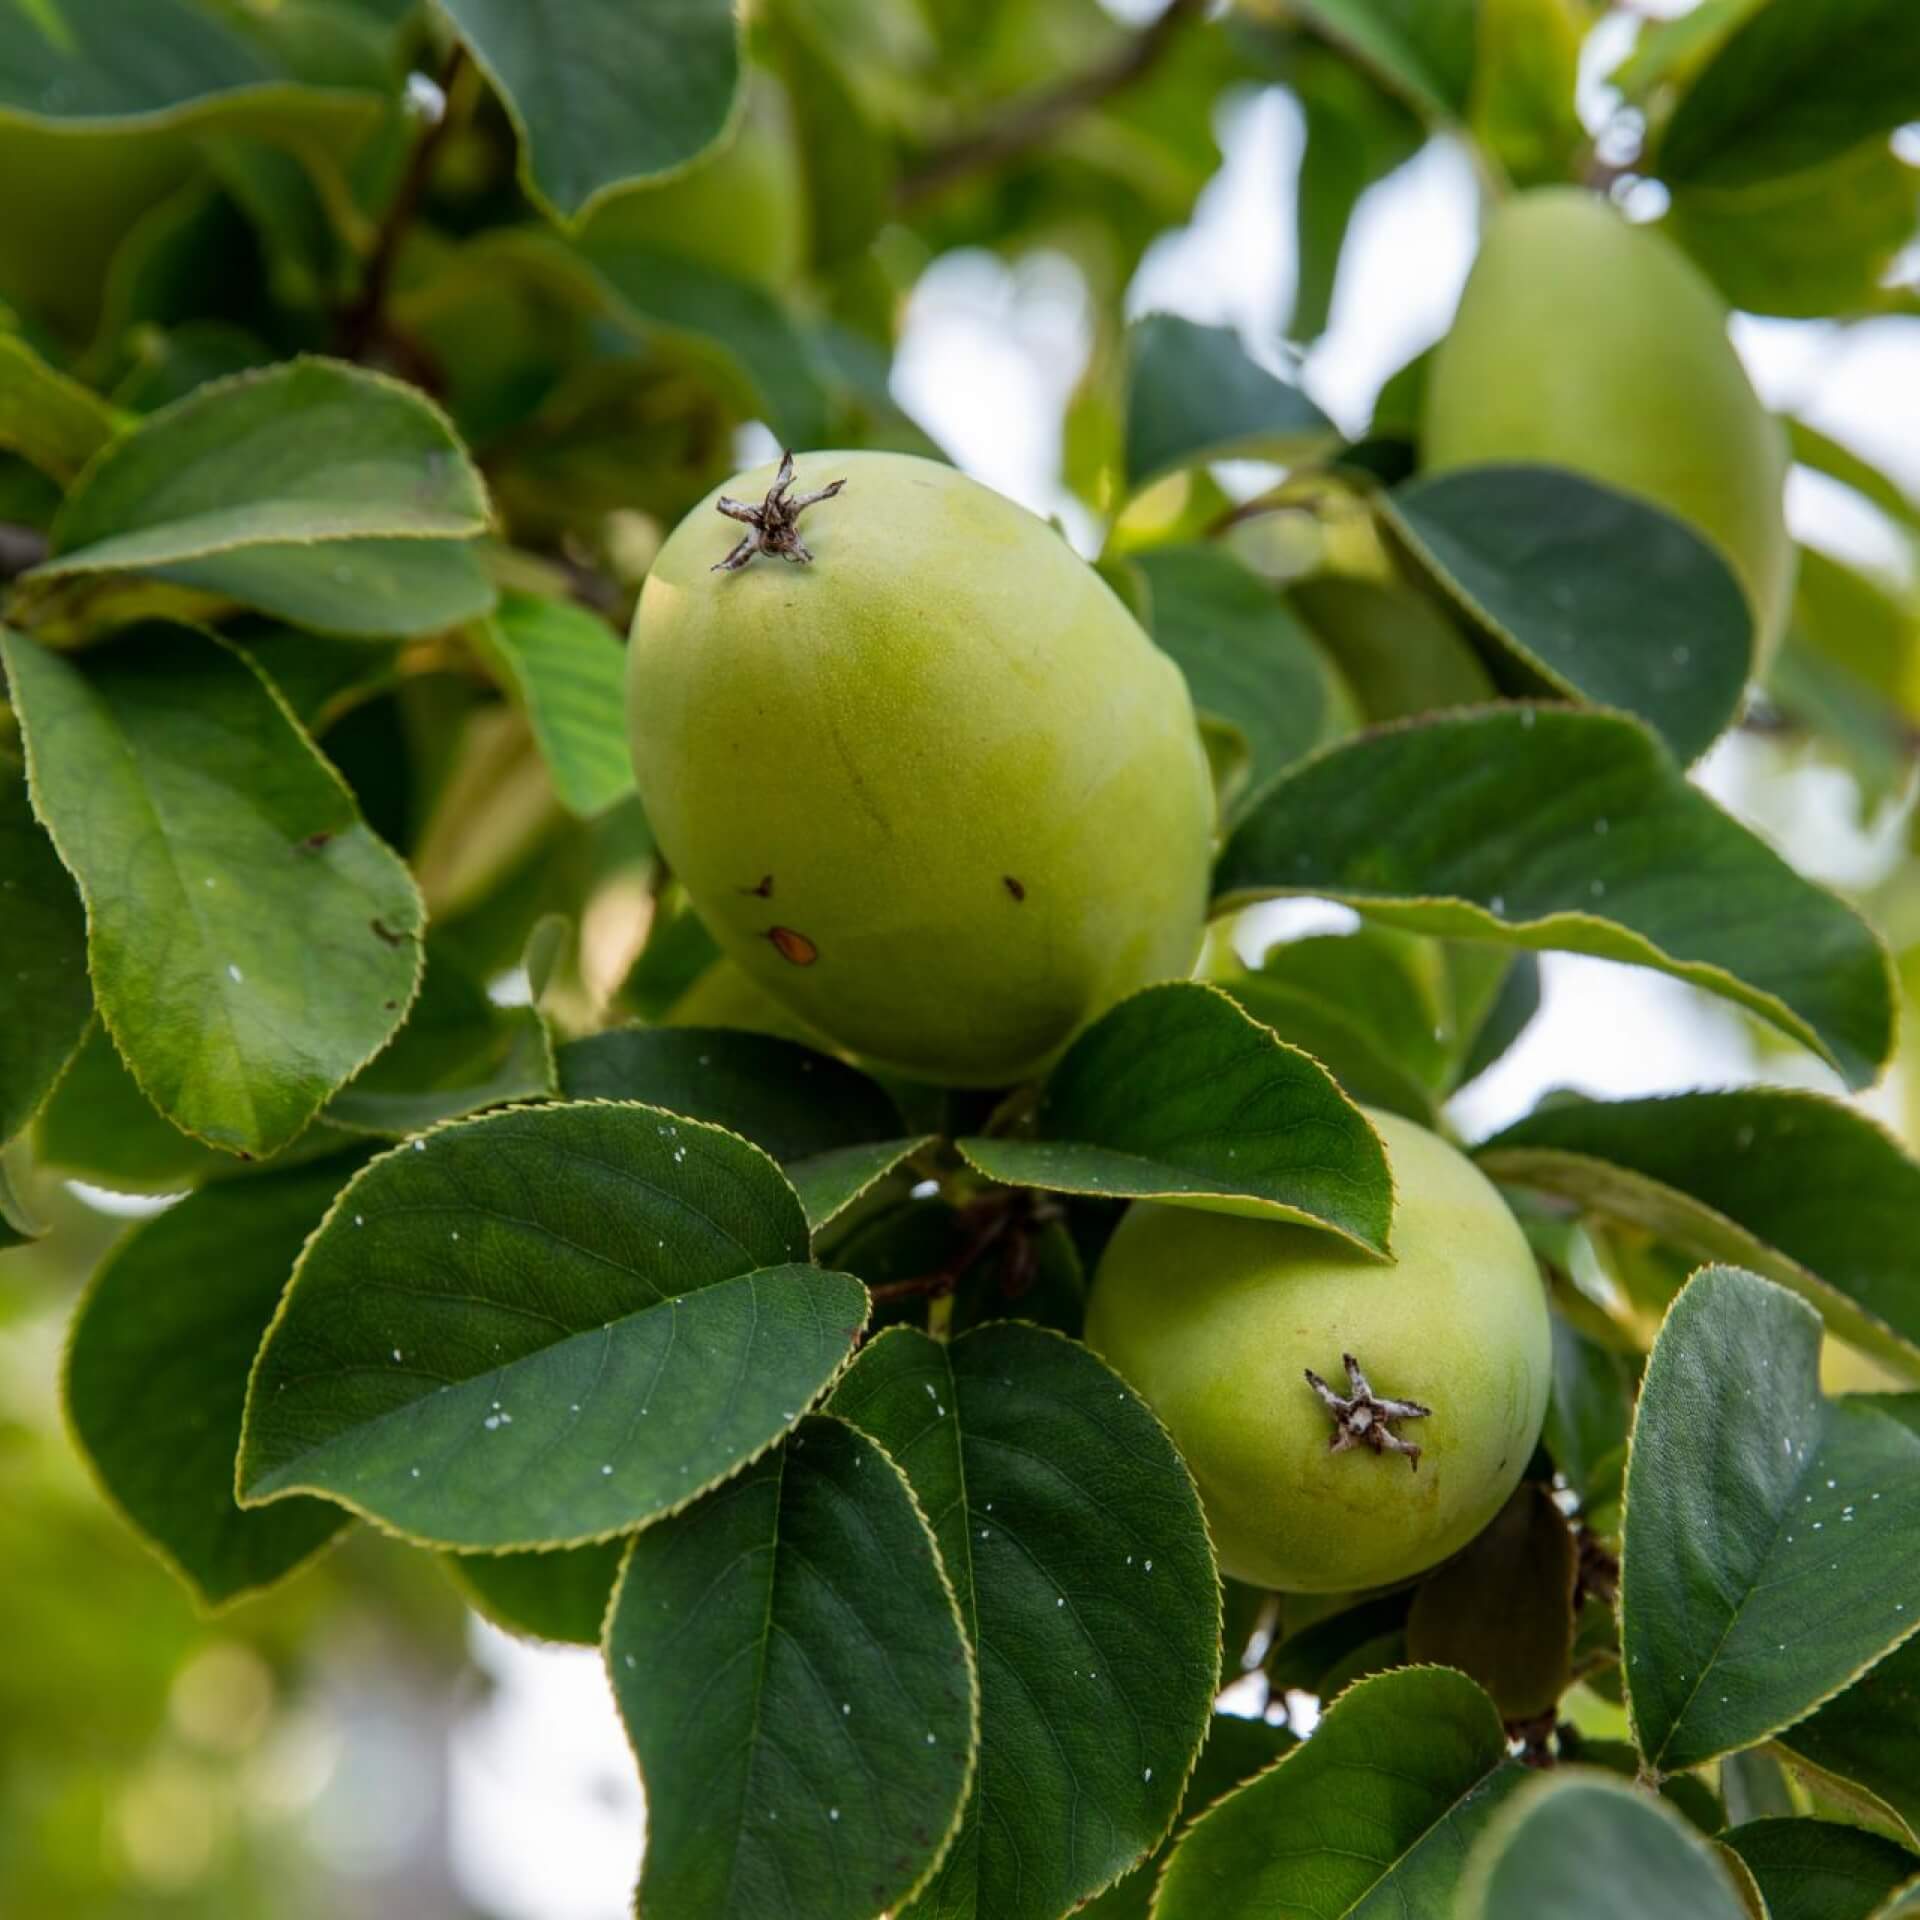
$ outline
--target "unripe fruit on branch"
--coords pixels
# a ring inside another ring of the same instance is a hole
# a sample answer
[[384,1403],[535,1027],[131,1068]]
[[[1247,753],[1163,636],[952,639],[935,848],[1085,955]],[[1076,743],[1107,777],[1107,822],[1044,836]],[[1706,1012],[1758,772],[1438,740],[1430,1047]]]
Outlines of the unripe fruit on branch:
[[[1128,1210],[1105,1251],[1092,1292],[1085,1337],[1156,1409],[1187,1461],[1202,1495],[1223,1573],[1257,1585],[1294,1592],[1348,1591],[1391,1584],[1425,1571],[1469,1542],[1497,1513],[1519,1480],[1541,1431],[1552,1371],[1545,1291],[1527,1243],[1497,1191],[1461,1153],[1432,1133],[1390,1113],[1368,1113],[1389,1150],[1396,1186],[1392,1265],[1376,1262],[1334,1235],[1303,1227],[1141,1202]],[[1349,1417],[1345,1434],[1329,1405],[1369,1386]],[[1350,1387],[1347,1355],[1360,1365]]]
[[1422,433],[1422,466],[1436,472],[1479,463],[1542,462],[1567,467],[1666,509],[1714,542],[1734,569],[1756,611],[1756,660],[1763,666],[1778,644],[1789,608],[1794,560],[1783,514],[1788,459],[1784,434],[1759,401],[1726,334],[1726,310],[1706,278],[1663,236],[1634,226],[1590,193],[1560,187],[1517,196],[1492,214],[1452,328],[1438,348],[1428,377]]
[[[955,470],[925,459],[870,451],[803,454],[785,515],[758,507],[777,479],[772,465],[739,476],[723,489],[768,525],[720,517],[710,496],[668,538],[643,589],[632,632],[630,703],[636,776],[658,842],[724,952],[812,1027],[874,1063],[944,1084],[994,1086],[1030,1077],[1089,1020],[1141,984],[1189,973],[1202,940],[1213,811],[1209,774],[1184,680],[1094,572],[1041,520]],[[846,491],[791,515],[804,496],[839,479]]]

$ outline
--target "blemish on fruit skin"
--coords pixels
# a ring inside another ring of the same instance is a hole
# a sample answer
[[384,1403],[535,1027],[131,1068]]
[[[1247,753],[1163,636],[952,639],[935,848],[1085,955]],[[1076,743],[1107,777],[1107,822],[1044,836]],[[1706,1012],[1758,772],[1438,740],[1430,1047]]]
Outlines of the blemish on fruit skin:
[[1002,883],[1009,895],[1017,902],[1024,902],[1026,895],[1026,889],[1022,882],[1010,875],[1002,875]]
[[811,939],[793,929],[781,926],[774,926],[767,929],[764,936],[788,963],[801,967],[811,967],[818,959],[818,948]]
[[749,887],[741,887],[737,890],[745,896],[771,900],[774,889],[774,876],[770,873],[763,876],[756,885]]

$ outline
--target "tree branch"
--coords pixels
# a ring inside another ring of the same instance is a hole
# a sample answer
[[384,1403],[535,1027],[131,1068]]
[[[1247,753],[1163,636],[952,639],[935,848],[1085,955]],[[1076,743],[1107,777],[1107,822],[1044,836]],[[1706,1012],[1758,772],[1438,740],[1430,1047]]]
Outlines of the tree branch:
[[895,207],[905,209],[941,192],[970,175],[993,168],[1049,140],[1068,120],[1143,79],[1168,52],[1183,25],[1203,14],[1207,0],[1170,0],[1158,17],[1103,62],[1055,87],[1013,104],[1003,119],[932,151],[896,184]]
[[[453,90],[465,60],[464,45],[455,39],[437,81],[442,98],[442,111],[420,134],[376,236],[356,298],[339,316],[336,333],[338,350],[345,358],[360,359],[375,343],[385,339],[384,309],[401,244],[417,215],[430,181],[434,160],[453,122]],[[418,378],[418,369],[408,368],[409,377]]]

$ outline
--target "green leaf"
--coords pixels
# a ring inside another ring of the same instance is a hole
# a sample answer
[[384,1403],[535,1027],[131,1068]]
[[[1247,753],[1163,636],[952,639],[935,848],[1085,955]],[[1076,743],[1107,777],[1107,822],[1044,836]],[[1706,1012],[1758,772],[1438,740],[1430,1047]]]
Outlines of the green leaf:
[[1426,117],[1443,122],[1461,117],[1466,109],[1473,74],[1477,13],[1476,0],[1304,0],[1298,11],[1337,46],[1346,49],[1359,63]]
[[595,1102],[501,1112],[441,1128],[379,1158],[346,1190],[307,1249],[255,1367],[239,1470],[243,1505],[318,1491],[422,1543],[463,1549],[575,1545],[634,1528],[689,1501],[785,1433],[844,1363],[866,1315],[860,1283],[806,1266],[807,1232],[797,1199],[770,1159],[737,1136],[648,1107]]
[[1785,422],[1794,461],[1839,482],[1901,525],[1920,532],[1920,505],[1887,473],[1852,449],[1801,419],[1789,416]]
[[474,629],[483,649],[497,664],[525,709],[561,802],[579,817],[592,818],[606,811],[635,788],[625,720],[625,649],[602,619],[568,603],[515,593],[502,596],[496,615]]
[[1657,1798],[1605,1773],[1564,1769],[1534,1781],[1513,1800],[1475,1848],[1455,1912],[1461,1920],[1648,1920],[1655,1915],[1698,1920],[1751,1920],[1734,1884],[1708,1844]]
[[1515,187],[1558,185],[1577,173],[1588,138],[1576,107],[1581,47],[1593,19],[1585,0],[1481,0],[1475,25],[1476,46],[1469,119],[1475,137]]
[[1753,617],[1739,580],[1717,550],[1682,522],[1642,501],[1553,466],[1477,466],[1417,480],[1379,498],[1379,509],[1413,561],[1538,689],[1636,713],[1656,729],[1682,763],[1696,758],[1731,721],[1742,698],[1752,659]]
[[1831,318],[1872,312],[1889,304],[1888,273],[1920,223],[1920,170],[1904,164],[1885,143],[1869,143],[1849,150],[1814,168],[1740,187],[1680,187],[1661,226],[1702,266],[1729,304],[1750,312],[1793,318]]
[[1670,183],[1740,184],[1800,171],[1920,116],[1920,37],[1912,33],[1908,0],[1818,0],[1818,4],[1763,5],[1735,28],[1682,96],[1653,155],[1653,170]]
[[1304,1744],[1202,1816],[1173,1851],[1154,1903],[1154,1920],[1262,1920],[1278,1914],[1338,1914],[1356,1920],[1402,1920],[1403,1915],[1444,1915],[1470,1845],[1527,1773],[1508,1756],[1505,1732],[1491,1700],[1465,1676],[1442,1668],[1411,1668],[1363,1679],[1345,1690]]
[[618,1537],[589,1545],[546,1552],[444,1555],[441,1564],[468,1602],[486,1618],[507,1631],[526,1637],[557,1643],[599,1646],[613,1588],[626,1553],[627,1539]]
[[73,1431],[110,1500],[207,1605],[216,1606],[272,1584],[296,1568],[349,1523],[349,1516],[321,1501],[298,1500],[256,1513],[235,1506],[233,1478],[248,1368],[305,1240],[337,1194],[354,1161],[338,1161],[207,1189],[135,1229],[104,1262],[78,1311],[66,1359],[65,1396]]
[[[181,1131],[158,1113],[133,1080],[103,1025],[95,1021],[40,1114],[32,1135],[36,1160],[62,1172],[116,1191],[156,1194],[180,1193],[236,1162]],[[318,1124],[301,1137],[302,1144],[322,1127]]]
[[734,109],[740,78],[739,28],[731,0],[661,0],[639,9],[626,0],[441,0],[446,12],[499,92],[522,140],[522,178],[529,192],[547,211],[564,220],[576,219],[599,195],[624,182],[681,169],[718,140]]
[[1250,751],[1246,777],[1255,790],[1319,743],[1329,723],[1332,691],[1331,669],[1298,619],[1268,584],[1219,546],[1193,546],[1152,549],[1132,557],[1151,587],[1152,637],[1180,665],[1197,708],[1230,722],[1244,738]]
[[[1509,963],[1500,974],[1500,985],[1478,1022],[1467,1027],[1468,1039],[1451,1079],[1455,1089],[1471,1083],[1506,1054],[1539,1012],[1542,1000],[1539,962],[1532,953],[1509,954]],[[1456,944],[1450,951],[1454,972],[1459,973],[1463,956],[1485,951],[1477,946]]]
[[1622,1356],[1586,1337],[1557,1313],[1552,1318],[1553,1384],[1542,1438],[1554,1462],[1584,1509],[1617,1499],[1624,1467],[1634,1381]]
[[1279,894],[1328,896],[1415,931],[1563,949],[1654,967],[1741,1003],[1825,1057],[1852,1086],[1870,1084],[1891,1049],[1892,1001],[1886,955],[1869,928],[1837,899],[1811,884],[1685,781],[1648,731],[1623,715],[1525,706],[1458,714],[1366,735],[1327,750],[1279,779],[1231,836],[1216,871],[1216,912]]
[[1525,1480],[1482,1533],[1464,1550],[1422,1581],[1405,1628],[1408,1658],[1414,1662],[1459,1669],[1485,1689],[1505,1721],[1531,1720],[1551,1710],[1571,1681],[1576,1543],[1547,1485]]
[[132,573],[227,596],[323,629],[386,634],[431,630],[488,611],[493,595],[465,542],[486,529],[489,512],[483,484],[445,418],[415,388],[339,363],[308,358],[212,382],[147,418],[113,444],[83,475],[54,525],[54,557],[26,578],[46,584],[102,573]]
[[1854,1801],[1865,1797],[1868,1815],[1898,1825],[1909,1844],[1920,1844],[1920,1640],[1909,1639],[1817,1712],[1783,1733],[1779,1745],[1800,1771],[1812,1769],[1817,1784],[1835,1788]]
[[0,1146],[10,1141],[35,1117],[80,1047],[92,1014],[92,995],[86,969],[86,920],[73,882],[31,808],[24,765],[9,745],[0,745],[0,913],[6,927],[6,959],[0,967]]
[[13,1179],[4,1162],[0,1162],[0,1251],[28,1244],[44,1236],[47,1228],[27,1207],[19,1196]]
[[1046,1081],[1034,1118],[1035,1138],[968,1137],[957,1144],[969,1162],[992,1180],[1065,1192],[1163,1200],[1258,1218],[1284,1219],[1327,1228],[1378,1256],[1387,1254],[1392,1208],[1391,1177],[1380,1138],[1318,1062],[1278,1038],[1218,989],[1195,981],[1145,988],[1106,1014],[1074,1042]]
[[913,1329],[892,1328],[869,1343],[837,1388],[830,1409],[871,1435],[903,1469],[932,1524],[980,1666],[980,1768],[964,1821],[939,1877],[909,1912],[917,1920],[1048,1920],[1118,1879],[1167,1833],[1209,1722],[1218,1655],[1220,1593],[1195,1489],[1153,1414],[1084,1346],[1027,1325],[997,1321],[944,1345]]
[[1920,1856],[1893,1841],[1855,1827],[1821,1819],[1782,1817],[1756,1820],[1728,1831],[1722,1841],[1743,1859],[1766,1901],[1768,1920],[1873,1920],[1889,1911],[1892,1896],[1920,1881]]
[[1736,1269],[1714,1266],[1697,1275],[1675,1301],[1653,1349],[1640,1394],[1629,1463],[1620,1604],[1624,1678],[1636,1742],[1651,1768],[1673,1772],[1752,1745],[1800,1719],[1920,1627],[1920,1591],[1909,1543],[1920,1522],[1920,1435],[1856,1399],[1824,1400],[1818,1387],[1819,1318],[1785,1290]]
[[925,1516],[897,1466],[869,1437],[837,1419],[809,1417],[781,1447],[684,1512],[655,1524],[634,1541],[614,1598],[606,1635],[607,1669],[647,1787],[647,1841],[636,1906],[657,1920],[704,1920],[723,1913],[783,1915],[793,1920],[864,1920],[883,1909],[899,1912],[934,1871],[956,1828],[973,1776],[980,1691],[953,1595]]
[[0,449],[15,450],[55,480],[68,485],[92,457],[113,437],[118,425],[113,410],[87,388],[48,365],[21,336],[0,330]]
[[1364,717],[1372,721],[1396,720],[1450,708],[1485,704],[1497,696],[1493,680],[1460,624],[1432,597],[1409,586],[1364,577],[1327,574],[1295,584],[1287,595],[1352,686]]
[[100,1009],[144,1093],[175,1125],[228,1152],[263,1156],[287,1144],[398,1028],[419,980],[422,905],[404,866],[360,821],[350,793],[240,655],[195,629],[150,622],[72,660],[0,631],[0,646],[25,734],[35,804],[88,905],[90,966]]
[[[1284,1726],[1217,1711],[1186,1788],[1176,1826],[1176,1836],[1228,1792],[1262,1772],[1298,1743]],[[1088,1904],[1076,1909],[1077,1920],[1149,1920],[1150,1905],[1162,1869],[1177,1837]]]
[[444,1121],[508,1102],[546,1098],[556,1090],[554,1054],[544,1022],[533,1006],[498,1007],[449,953],[430,944],[421,991],[395,1040],[329,1102],[325,1115],[334,1125],[395,1139]]
[[665,341],[705,358],[750,408],[764,417],[786,445],[816,447],[828,438],[828,401],[815,349],[787,312],[761,288],[685,256],[665,252],[622,235],[617,202],[587,226],[580,240],[580,257],[591,268],[616,318],[646,341]]
[[1163,473],[1207,459],[1258,457],[1288,460],[1333,445],[1339,436],[1327,417],[1299,390],[1250,360],[1232,328],[1204,326],[1169,313],[1143,316],[1129,328],[1125,469],[1128,488],[1136,490]]
[[1364,191],[1412,157],[1422,143],[1425,131],[1395,96],[1347,58],[1305,43],[1288,51],[1288,82],[1301,107],[1305,133],[1296,200],[1297,283],[1287,336],[1297,343],[1309,344],[1324,332],[1330,320],[1338,267],[1353,215]]
[[639,1100],[727,1128],[751,1141],[779,1163],[800,1195],[811,1228],[818,1230],[927,1139],[903,1137],[904,1123],[892,1100],[879,1085],[851,1066],[798,1044],[766,1035],[715,1028],[619,1029],[569,1043],[559,1053],[560,1087],[566,1098]]
[[1920,1267],[1910,1229],[1920,1205],[1920,1167],[1872,1119],[1839,1102],[1784,1088],[1756,1088],[1609,1102],[1572,1102],[1543,1107],[1477,1149],[1483,1168],[1496,1179],[1571,1199],[1593,1212],[1640,1226],[1700,1258],[1744,1266],[1802,1295],[1844,1338],[1911,1372],[1920,1372]]

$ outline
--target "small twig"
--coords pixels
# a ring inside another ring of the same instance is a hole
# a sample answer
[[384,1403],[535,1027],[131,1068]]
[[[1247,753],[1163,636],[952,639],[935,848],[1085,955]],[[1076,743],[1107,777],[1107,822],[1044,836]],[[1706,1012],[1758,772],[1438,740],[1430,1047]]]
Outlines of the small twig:
[[975,1217],[975,1229],[956,1255],[936,1271],[874,1286],[870,1289],[874,1300],[881,1301],[922,1296],[939,1297],[951,1292],[961,1279],[1024,1212],[1024,1195],[1017,1192],[978,1202],[961,1217]]
[[1069,119],[1143,79],[1166,54],[1184,23],[1201,15],[1208,0],[1171,0],[1154,20],[1106,60],[1054,88],[1015,103],[1002,119],[935,150],[900,180],[895,189],[895,206],[904,209],[940,192],[969,175],[995,167],[1049,140]]
[[345,358],[360,359],[384,335],[384,309],[400,248],[423,202],[437,154],[453,123],[453,90],[465,60],[464,46],[455,39],[437,81],[443,104],[439,116],[422,130],[376,236],[356,299],[340,314],[336,334],[338,350]]
[[0,523],[0,583],[9,582],[46,560],[49,552],[48,542],[42,534],[29,527],[8,523]]

